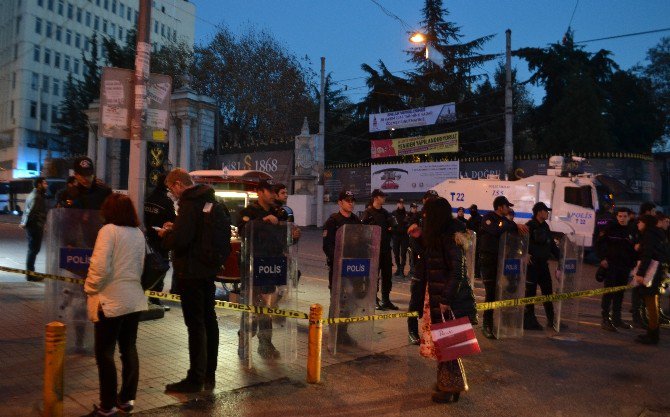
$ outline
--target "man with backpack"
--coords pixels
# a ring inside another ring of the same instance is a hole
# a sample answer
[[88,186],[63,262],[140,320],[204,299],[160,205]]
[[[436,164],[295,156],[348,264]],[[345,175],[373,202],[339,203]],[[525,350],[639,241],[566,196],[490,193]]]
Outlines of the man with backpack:
[[214,388],[219,344],[219,331],[215,309],[215,277],[230,252],[230,218],[226,206],[215,198],[214,190],[208,185],[196,185],[187,171],[177,167],[166,176],[165,183],[168,189],[178,200],[179,209],[174,223],[166,222],[158,233],[163,239],[163,246],[172,251],[175,287],[181,297],[183,314],[188,333],[190,367],[185,379],[166,385],[166,392],[200,392],[203,388],[210,390]]

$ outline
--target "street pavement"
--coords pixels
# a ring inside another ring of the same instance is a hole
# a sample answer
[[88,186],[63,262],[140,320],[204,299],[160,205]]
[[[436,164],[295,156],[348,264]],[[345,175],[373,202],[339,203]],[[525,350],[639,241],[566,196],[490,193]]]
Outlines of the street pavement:
[[[670,416],[670,384],[668,365],[670,349],[670,331],[662,328],[660,345],[653,347],[637,345],[632,340],[639,330],[606,333],[599,329],[599,298],[586,298],[581,303],[580,323],[568,321],[569,331],[560,335],[552,331],[527,332],[523,338],[492,341],[486,339],[477,331],[482,354],[464,359],[470,389],[456,404],[440,405],[430,402],[430,391],[435,379],[435,363],[420,357],[416,346],[407,345],[405,319],[388,320],[375,323],[374,350],[365,356],[339,354],[333,357],[324,346],[322,380],[317,384],[306,384],[307,322],[298,322],[298,360],[289,364],[256,362],[250,371],[239,361],[236,351],[239,313],[218,309],[221,340],[216,390],[198,395],[168,395],[163,392],[164,384],[182,379],[188,366],[186,331],[178,303],[162,319],[141,323],[138,338],[141,369],[135,416],[216,416],[220,415],[261,416],[279,415],[370,416],[494,415],[603,416]],[[0,307],[4,313],[0,319],[0,397],[0,416],[39,416],[41,412],[44,351],[44,283],[27,283],[22,276],[0,272]],[[298,248],[300,268],[303,275],[298,290],[299,310],[307,312],[310,304],[317,302],[328,307],[327,278],[319,230],[305,229]],[[97,401],[98,389],[97,373],[93,355],[68,353],[65,359],[65,416],[78,416],[87,413]],[[25,237],[19,227],[0,217],[0,265],[23,268],[26,250]],[[406,311],[409,296],[408,282],[396,278],[391,299]],[[594,268],[585,267],[582,288],[595,288]],[[39,254],[36,269],[41,272],[44,267],[44,255]],[[484,292],[477,287],[476,292],[480,299]],[[540,322],[545,322],[539,307]]]

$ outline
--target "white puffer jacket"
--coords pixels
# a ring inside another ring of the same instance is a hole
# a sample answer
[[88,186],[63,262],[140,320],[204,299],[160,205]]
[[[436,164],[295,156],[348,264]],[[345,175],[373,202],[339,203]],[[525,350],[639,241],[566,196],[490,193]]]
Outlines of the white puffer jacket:
[[98,311],[101,309],[106,317],[115,317],[147,309],[147,300],[141,285],[141,277],[145,254],[145,239],[141,229],[134,227],[126,227],[107,224],[100,229],[97,237],[85,282],[84,289],[88,296],[87,306],[89,319],[94,322],[98,322]]

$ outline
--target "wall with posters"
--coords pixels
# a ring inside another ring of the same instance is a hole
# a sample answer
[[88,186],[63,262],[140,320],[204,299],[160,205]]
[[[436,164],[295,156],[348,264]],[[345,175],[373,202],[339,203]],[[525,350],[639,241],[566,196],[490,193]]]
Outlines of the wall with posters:
[[230,170],[257,170],[266,172],[274,177],[275,181],[285,184],[288,188],[290,193],[292,193],[292,183],[291,179],[293,172],[293,168],[294,162],[293,157],[294,153],[292,149],[284,151],[261,152],[249,153],[240,153],[220,155],[217,156],[217,167],[220,169],[226,168]]

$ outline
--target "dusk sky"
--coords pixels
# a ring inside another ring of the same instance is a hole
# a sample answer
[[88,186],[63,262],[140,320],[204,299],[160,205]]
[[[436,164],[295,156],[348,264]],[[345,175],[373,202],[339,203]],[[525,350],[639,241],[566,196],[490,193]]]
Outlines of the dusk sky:
[[[391,13],[401,18],[406,25],[387,14],[372,0],[255,0],[240,1],[220,0],[191,0],[196,6],[196,42],[202,44],[210,40],[217,24],[225,24],[234,32],[242,34],[250,27],[266,30],[298,57],[309,56],[313,70],[318,73],[321,55],[326,57],[326,70],[333,73],[333,79],[347,86],[350,98],[355,101],[361,98],[366,92],[361,64],[366,63],[376,67],[381,58],[391,71],[411,69],[404,52],[411,46],[408,40],[408,27],[419,30],[424,0],[375,0]],[[485,46],[484,53],[505,52],[505,29],[512,29],[512,48],[541,46],[560,41],[572,19],[575,41],[579,41],[660,29],[670,28],[670,0],[625,1],[613,0],[558,0],[510,1],[459,0],[443,2],[449,13],[448,19],[461,27],[464,41],[491,34],[497,35]],[[612,51],[614,59],[624,70],[644,61],[647,50],[656,45],[663,36],[670,36],[670,31],[587,43],[586,50],[596,51],[602,48]],[[513,64],[519,71],[519,80],[525,80],[529,76],[525,62],[514,59]],[[495,62],[481,69],[481,73],[492,73]],[[533,92],[537,101],[541,96],[541,90]]]

